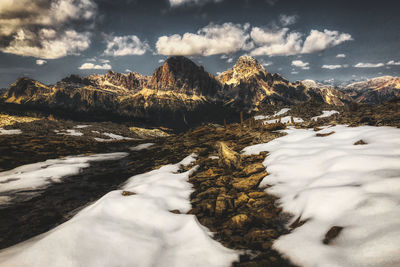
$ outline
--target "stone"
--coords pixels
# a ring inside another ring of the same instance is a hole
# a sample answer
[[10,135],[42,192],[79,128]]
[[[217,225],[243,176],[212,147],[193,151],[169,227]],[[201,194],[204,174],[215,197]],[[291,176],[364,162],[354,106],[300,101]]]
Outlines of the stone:
[[122,194],[124,196],[129,196],[137,194],[136,193],[129,191],[122,191],[121,195]]
[[263,164],[261,163],[257,163],[246,166],[243,170],[243,172],[248,176],[252,174],[260,172],[265,170],[265,168]]
[[230,221],[231,226],[234,228],[242,228],[251,222],[251,219],[245,214],[239,214],[234,216],[233,216]]
[[230,169],[240,169],[241,166],[241,162],[240,155],[236,152],[229,148],[227,144],[223,142],[219,142],[217,143],[218,149],[218,153],[220,158],[219,161],[220,166]]
[[235,180],[238,181],[232,184],[232,185],[235,189],[243,191],[247,191],[251,189],[256,188],[264,177],[268,174],[266,173],[268,172],[264,171],[253,175],[247,178],[237,179]]
[[241,193],[238,198],[234,200],[234,206],[237,207],[247,203],[247,202],[249,198],[245,193]]
[[316,136],[319,137],[325,137],[331,135],[335,133],[336,132],[332,131],[328,133],[317,133]]
[[334,226],[329,229],[329,230],[325,235],[323,242],[325,245],[329,245],[333,239],[335,239],[341,232],[344,228],[345,227],[338,226]]
[[258,198],[265,197],[266,195],[266,193],[265,192],[261,192],[255,191],[257,192],[252,192],[248,193],[248,196],[251,198]]
[[367,143],[361,139],[359,140],[358,141],[353,144],[355,145],[366,145]]
[[231,197],[228,195],[224,193],[220,193],[222,194],[218,195],[215,206],[215,214],[216,216],[220,216],[224,214],[228,209],[232,207],[231,201]]

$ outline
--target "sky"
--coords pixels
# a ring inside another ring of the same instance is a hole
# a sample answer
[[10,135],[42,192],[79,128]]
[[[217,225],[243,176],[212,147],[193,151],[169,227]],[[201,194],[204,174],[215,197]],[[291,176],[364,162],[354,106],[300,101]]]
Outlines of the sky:
[[214,75],[231,67],[241,55],[254,56],[270,73],[279,73],[291,81],[309,79],[321,81],[335,80],[339,81],[356,80],[386,75],[400,76],[400,21],[398,1],[340,0],[330,1],[282,0],[53,0],[0,0],[0,87],[6,88],[19,77],[30,77],[50,85],[71,74],[89,75],[95,73],[106,73],[109,69],[123,73],[133,71],[149,75],[171,55],[186,55]]

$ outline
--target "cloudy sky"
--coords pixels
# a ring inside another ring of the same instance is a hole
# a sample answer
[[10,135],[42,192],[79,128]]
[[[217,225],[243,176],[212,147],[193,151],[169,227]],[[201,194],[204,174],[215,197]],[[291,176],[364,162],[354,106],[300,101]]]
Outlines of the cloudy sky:
[[118,72],[134,71],[149,75],[170,55],[186,55],[215,75],[232,66],[239,56],[246,54],[256,57],[269,72],[277,72],[293,81],[303,79],[327,80],[333,78],[337,80],[347,80],[386,75],[400,76],[400,5],[397,1],[341,0],[330,1],[268,0],[17,0],[0,0],[0,87],[7,87],[20,76],[28,76],[46,83],[53,83],[72,73],[84,75],[107,72],[108,68]]

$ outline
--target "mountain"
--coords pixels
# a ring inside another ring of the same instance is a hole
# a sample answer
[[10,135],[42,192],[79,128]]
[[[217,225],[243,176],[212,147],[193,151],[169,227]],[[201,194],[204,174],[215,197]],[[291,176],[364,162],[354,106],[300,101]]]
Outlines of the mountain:
[[3,102],[27,109],[38,109],[82,119],[91,117],[114,120],[119,119],[134,121],[139,124],[163,126],[178,128],[191,126],[207,121],[218,122],[238,120],[240,111],[249,114],[270,105],[285,104],[289,105],[314,100],[323,103],[342,105],[348,101],[345,95],[332,88],[314,88],[299,82],[292,83],[278,74],[272,74],[266,71],[254,58],[247,56],[241,56],[233,67],[215,77],[187,58],[180,56],[175,56],[166,60],[163,65],[156,69],[151,77],[134,72],[125,74],[109,71],[103,75],[96,74],[85,77],[74,75],[67,77],[53,85],[46,85],[29,78],[21,78],[11,85],[7,92],[2,96]]
[[361,103],[378,104],[396,98],[400,98],[400,77],[382,76],[383,77],[378,77],[364,81],[352,83],[340,89],[345,93],[351,97],[357,102]]
[[262,65],[258,63],[256,59],[248,56],[241,56],[233,67],[222,73],[215,78],[224,86],[224,96],[226,100],[234,101],[242,108],[248,111],[254,111],[259,109],[266,105],[274,105],[278,103],[282,103],[287,105],[294,104],[311,100],[315,100],[329,104],[342,105],[351,100],[343,94],[332,88],[314,88],[300,82],[292,83],[278,74],[272,74],[266,71]]

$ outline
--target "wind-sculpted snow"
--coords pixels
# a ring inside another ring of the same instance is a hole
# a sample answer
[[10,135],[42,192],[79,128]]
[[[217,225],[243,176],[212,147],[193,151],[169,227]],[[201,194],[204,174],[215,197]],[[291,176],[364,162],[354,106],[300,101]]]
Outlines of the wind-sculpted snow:
[[230,266],[238,257],[237,253],[224,247],[212,239],[207,229],[201,226],[194,215],[172,213],[171,210],[178,210],[183,213],[187,212],[191,209],[190,196],[193,190],[191,185],[187,181],[189,175],[195,171],[197,166],[185,172],[179,172],[181,166],[191,164],[195,160],[193,154],[177,164],[164,166],[159,169],[131,177],[126,183],[121,190],[112,191],[81,211],[69,221],[42,235],[0,252],[0,266],[52,266],[56,267],[81,266],[89,267],[116,266],[186,266]]
[[[269,155],[264,162],[269,174],[262,182],[261,186],[272,185],[266,191],[281,197],[280,201],[284,210],[294,215],[293,220],[299,218],[306,223],[293,230],[290,234],[281,237],[273,244],[276,249],[289,257],[291,261],[302,266],[355,266],[359,267],[374,266],[379,267],[400,266],[400,129],[388,127],[377,127],[365,126],[353,128],[340,125],[326,128],[316,133],[334,133],[327,136],[317,136],[313,130],[293,129],[286,130],[287,135],[267,143],[244,148],[245,154],[255,154],[261,151],[269,151]],[[342,231],[332,236],[324,243],[325,235],[334,226],[343,227]]]
[[74,175],[78,174],[82,169],[90,166],[90,162],[97,161],[115,160],[120,159],[128,155],[127,153],[110,153],[108,154],[98,154],[87,156],[70,156],[59,159],[52,159],[42,162],[21,166],[8,171],[0,172],[0,204],[8,203],[13,197],[19,194],[25,194],[34,195],[38,193],[37,190],[45,188],[52,183],[56,182],[60,182],[63,177]]

